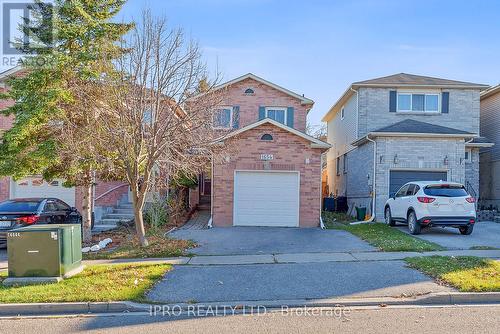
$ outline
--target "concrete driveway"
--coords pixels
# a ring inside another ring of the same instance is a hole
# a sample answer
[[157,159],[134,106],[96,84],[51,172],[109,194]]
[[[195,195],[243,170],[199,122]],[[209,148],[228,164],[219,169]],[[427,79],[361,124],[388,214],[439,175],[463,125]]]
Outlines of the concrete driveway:
[[[500,223],[484,221],[476,223],[472,235],[461,235],[457,228],[444,228],[436,227],[422,230],[422,234],[414,236],[438,244],[449,249],[468,249],[480,246],[492,247],[500,249]],[[398,225],[397,228],[404,232],[409,234],[408,226]]]
[[234,255],[257,254],[302,253],[335,252],[346,252],[375,251],[376,249],[360,239],[347,232],[338,230],[322,230],[318,228],[283,228],[261,227],[233,227],[229,228],[216,228],[201,230],[179,230],[172,232],[169,236],[180,239],[187,239],[195,241],[199,246],[189,251],[198,255]]
[[288,264],[277,264],[210,266],[177,266],[171,271],[167,273],[164,279],[156,284],[146,297],[150,300],[160,302],[192,302],[282,300],[345,297],[357,297],[408,296],[443,291],[450,291],[450,288],[436,284],[433,280],[417,271],[407,268],[403,261],[377,261],[373,262],[343,262]]

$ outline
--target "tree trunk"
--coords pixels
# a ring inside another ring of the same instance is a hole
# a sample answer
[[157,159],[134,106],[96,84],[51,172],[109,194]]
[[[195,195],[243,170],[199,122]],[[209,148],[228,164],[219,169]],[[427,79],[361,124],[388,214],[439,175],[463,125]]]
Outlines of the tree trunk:
[[83,206],[82,216],[83,234],[83,242],[90,242],[92,237],[91,227],[92,211],[92,182],[88,182],[84,187]]
[[143,216],[144,196],[140,196],[137,191],[138,185],[132,185],[132,189],[134,213],[134,219],[136,230],[137,236],[142,247],[145,247],[149,245],[149,243],[145,235],[145,229],[144,225]]

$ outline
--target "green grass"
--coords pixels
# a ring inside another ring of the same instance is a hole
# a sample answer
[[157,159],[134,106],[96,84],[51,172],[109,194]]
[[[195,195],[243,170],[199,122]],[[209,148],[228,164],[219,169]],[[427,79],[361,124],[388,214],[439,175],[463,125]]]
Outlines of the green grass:
[[[58,283],[10,287],[5,287],[0,284],[0,303],[25,303],[48,302],[91,302],[114,301],[145,301],[145,293],[159,280],[163,277],[164,273],[172,268],[170,265],[162,264],[147,265],[135,264],[118,264],[116,265],[95,265],[89,266],[81,273]],[[3,272],[0,276],[0,281],[6,278],[7,273]]]
[[477,292],[500,291],[500,261],[475,257],[455,257],[433,256],[431,257],[419,257],[406,259],[409,266],[435,278],[439,281],[454,287],[463,292]]
[[330,229],[335,229],[344,230],[349,232],[364,240],[383,251],[416,251],[418,252],[444,250],[444,248],[437,244],[414,237],[402,232],[395,228],[379,223],[372,223],[353,225],[348,224],[354,220],[345,214],[338,215],[337,213],[323,212],[323,219],[325,226]]

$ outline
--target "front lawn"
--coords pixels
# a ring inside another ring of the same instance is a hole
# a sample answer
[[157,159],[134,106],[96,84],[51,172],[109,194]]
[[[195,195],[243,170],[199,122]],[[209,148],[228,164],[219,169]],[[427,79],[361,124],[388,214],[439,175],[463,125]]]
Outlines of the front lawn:
[[409,266],[435,278],[439,281],[452,286],[463,292],[487,292],[491,291],[496,292],[500,291],[500,261],[475,257],[455,257],[433,256],[431,257],[419,257],[406,259]]
[[119,264],[115,265],[95,265],[89,266],[81,273],[59,283],[11,287],[4,287],[1,283],[6,277],[6,271],[0,274],[0,303],[26,303],[49,302],[90,302],[123,301],[129,300],[141,302],[145,300],[145,293],[159,280],[163,277],[164,273],[172,268],[170,265],[162,264]]
[[189,240],[179,240],[170,238],[164,235],[165,230],[149,231],[147,237],[150,246],[145,247],[141,247],[132,229],[124,227],[121,227],[120,229],[99,234],[94,237],[94,243],[98,243],[99,241],[109,237],[114,241],[105,248],[106,249],[96,252],[92,252],[84,254],[84,260],[107,259],[132,258],[153,258],[176,257],[189,255],[186,250],[196,246],[194,242]]
[[330,229],[335,229],[344,230],[349,232],[364,240],[383,251],[415,251],[419,252],[444,250],[444,248],[437,244],[414,237],[404,233],[395,228],[386,225],[381,223],[370,223],[354,225],[349,225],[353,220],[349,215],[327,212],[323,212],[323,219],[325,226]]

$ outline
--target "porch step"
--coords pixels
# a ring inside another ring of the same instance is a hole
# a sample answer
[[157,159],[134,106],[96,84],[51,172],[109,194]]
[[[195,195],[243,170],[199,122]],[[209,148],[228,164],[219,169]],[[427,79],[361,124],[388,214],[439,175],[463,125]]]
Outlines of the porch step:
[[102,219],[116,219],[127,220],[131,220],[134,218],[134,214],[129,212],[127,213],[110,213],[103,215]]
[[96,225],[118,225],[118,223],[123,222],[127,222],[131,220],[129,219],[121,219],[107,218],[103,218],[105,219],[101,219],[98,223],[97,221]]
[[500,223],[500,216],[495,216],[494,218],[494,222],[499,223]]
[[133,215],[133,209],[131,208],[114,208],[112,213],[115,214],[120,214]]
[[201,211],[206,210],[210,210],[211,208],[211,207],[210,203],[200,203],[197,207],[198,210]]
[[117,208],[122,209],[131,209],[133,208],[132,203],[120,203],[117,207]]

